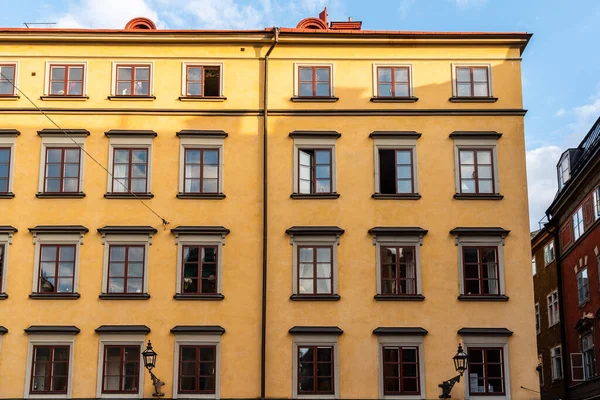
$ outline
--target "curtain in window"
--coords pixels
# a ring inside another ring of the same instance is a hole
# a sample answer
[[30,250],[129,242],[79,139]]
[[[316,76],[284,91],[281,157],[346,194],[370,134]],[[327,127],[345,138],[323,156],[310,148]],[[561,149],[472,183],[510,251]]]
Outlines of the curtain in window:
[[416,294],[415,265],[414,255],[413,251],[404,251],[404,256],[406,260],[406,275],[407,281],[406,290],[406,294]]
[[489,294],[494,295],[499,294],[498,281],[497,266],[495,258],[495,254],[492,252],[487,254],[487,264],[486,262],[488,280],[489,290]]

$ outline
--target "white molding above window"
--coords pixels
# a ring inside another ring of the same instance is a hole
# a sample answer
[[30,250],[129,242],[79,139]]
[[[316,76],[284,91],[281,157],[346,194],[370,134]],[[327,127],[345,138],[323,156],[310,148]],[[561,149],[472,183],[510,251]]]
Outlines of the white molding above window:
[[[141,354],[144,349],[145,338],[144,334],[123,334],[101,334],[99,340],[99,348],[97,374],[96,398],[109,399],[142,399],[143,397],[144,379],[145,371],[143,359]],[[132,394],[126,393],[112,394],[102,393],[102,389],[104,368],[104,359],[105,347],[106,345],[131,346],[139,346],[140,350],[138,392]]]
[[[338,336],[336,335],[308,334],[298,334],[293,336],[293,348],[292,352],[293,362],[293,378],[292,399],[324,399],[339,399],[340,395],[340,381],[338,341]],[[334,383],[334,394],[330,395],[305,395],[298,393],[298,356],[299,352],[298,348],[305,346],[314,346],[333,347],[333,363],[334,375],[333,379]]]
[[[424,339],[424,335],[411,335],[395,334],[393,335],[388,335],[378,336],[378,365],[379,399],[404,400],[415,400],[426,399],[425,371],[424,360],[425,362],[424,351],[424,347],[423,343]],[[418,370],[420,394],[418,395],[384,395],[383,368],[383,347],[416,347],[418,352],[419,372]]]
[[[220,399],[220,381],[221,373],[220,369],[221,359],[220,351],[221,345],[221,335],[212,333],[208,334],[183,334],[175,333],[174,359],[172,394],[172,399]],[[179,377],[180,346],[191,346],[214,345],[216,348],[215,373],[215,394],[178,394]]]

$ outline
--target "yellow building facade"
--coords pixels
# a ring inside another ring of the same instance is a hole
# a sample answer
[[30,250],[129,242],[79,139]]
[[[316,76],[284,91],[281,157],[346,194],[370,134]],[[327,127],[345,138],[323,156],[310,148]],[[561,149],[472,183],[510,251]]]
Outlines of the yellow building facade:
[[325,16],[303,20],[298,27],[252,31],[158,31],[150,20],[137,19],[121,30],[0,29],[3,51],[0,61],[0,268],[0,398],[149,398],[155,392],[141,355],[149,339],[159,358],[153,372],[163,381],[165,398],[248,398],[431,399],[440,396],[439,384],[457,374],[451,360],[460,341],[468,355],[468,370],[452,392],[453,398],[535,399],[538,379],[528,248],[529,239],[520,61],[530,34],[363,31],[359,22],[328,22]]

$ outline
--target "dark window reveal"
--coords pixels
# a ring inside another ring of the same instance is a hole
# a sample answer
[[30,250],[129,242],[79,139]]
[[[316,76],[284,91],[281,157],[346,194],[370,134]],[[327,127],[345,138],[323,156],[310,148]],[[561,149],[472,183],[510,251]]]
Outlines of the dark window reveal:
[[500,295],[497,249],[497,247],[463,247],[463,259],[465,295]]
[[217,270],[218,266],[217,259],[218,246],[183,246],[183,270],[182,293],[199,294],[217,294]]
[[40,249],[39,279],[38,282],[38,293],[73,293],[74,289],[74,285],[76,246],[72,245],[42,245]]
[[412,150],[408,149],[404,150],[384,149],[379,149],[379,193],[385,194],[414,193],[413,174],[413,155]]
[[112,193],[125,193],[129,192],[136,193],[147,193],[148,161],[148,149],[127,149],[119,148],[114,150],[113,163],[113,172]]
[[334,370],[333,347],[306,346],[298,347],[298,370],[297,374],[298,380],[298,394],[313,394],[317,395],[334,394]]
[[0,193],[8,193],[10,185],[9,186],[10,174],[10,166],[11,148],[0,148]]
[[219,149],[185,149],[184,182],[184,193],[218,193],[219,189]]
[[140,346],[112,346],[105,346],[104,351],[103,381],[102,388],[102,393],[137,393],[139,389]]
[[31,377],[30,393],[35,394],[39,393],[48,394],[67,394],[68,382],[69,358],[70,350],[69,346],[33,346],[33,355]]
[[221,96],[221,68],[218,66],[186,66],[186,96],[195,97],[217,97]]
[[416,295],[416,278],[415,251],[414,247],[381,247],[381,260],[382,294],[407,295]]
[[299,174],[298,180],[299,184],[299,193],[307,194],[324,193],[332,193],[332,154],[331,149],[299,149],[299,169],[298,167]]
[[44,193],[74,193],[79,192],[80,174],[80,148],[47,148],[46,153],[45,175],[44,188]]
[[145,253],[145,246],[126,246],[110,245],[109,251],[108,272],[108,281],[107,293],[143,293]]
[[419,366],[418,349],[415,347],[383,347],[383,382],[385,395],[405,395],[412,394],[416,395],[420,394],[419,379]]
[[332,262],[333,251],[332,247],[309,247],[303,246],[298,248],[298,290],[300,295],[304,294],[308,295],[317,294],[333,294],[333,260]]
[[469,390],[471,395],[486,394],[497,395],[501,395],[505,393],[503,361],[503,348],[471,348],[469,347],[467,351],[469,356],[468,361]]
[[216,346],[212,345],[206,346],[180,346],[179,365],[179,378],[178,393],[184,394],[188,393],[203,394],[215,394],[216,362]]

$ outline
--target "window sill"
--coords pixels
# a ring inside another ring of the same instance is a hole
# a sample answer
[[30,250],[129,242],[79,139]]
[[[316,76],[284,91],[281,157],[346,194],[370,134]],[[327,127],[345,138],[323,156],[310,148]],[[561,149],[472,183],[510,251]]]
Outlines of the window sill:
[[120,294],[108,293],[104,293],[100,295],[99,294],[99,298],[103,300],[146,300],[150,298],[150,295],[146,293],[134,294]]
[[500,194],[469,194],[457,193],[454,195],[454,199],[461,200],[501,200],[505,197],[504,196]]
[[376,103],[413,103],[418,101],[419,99],[416,97],[413,96],[409,97],[372,97],[369,101]]
[[219,301],[224,300],[224,295],[219,293],[217,294],[185,294],[179,293],[172,296],[176,300],[181,300],[204,301]]
[[334,96],[328,97],[307,97],[298,97],[296,96],[289,99],[293,102],[327,102],[327,103],[332,102],[336,102],[340,99],[337,97],[332,97]]
[[479,301],[484,302],[505,302],[509,300],[509,297],[505,295],[459,295],[457,300],[466,301],[471,301],[475,302]]
[[293,199],[336,199],[340,197],[340,193],[318,193],[312,194],[294,193],[289,196]]
[[150,199],[154,197],[154,194],[150,193],[139,193],[134,194],[126,193],[107,193],[103,196],[108,199]]
[[47,293],[31,293],[28,297],[34,300],[75,300],[80,298],[80,293],[59,293],[55,294]]
[[0,293],[0,300],[6,300],[8,298],[8,294],[4,293]]
[[294,294],[290,296],[290,300],[297,301],[338,301],[342,298],[340,296],[336,294],[330,295],[306,295]]
[[177,99],[184,102],[223,102],[228,99],[227,98],[223,96],[208,97],[196,96],[181,96]]
[[47,101],[85,101],[89,99],[89,96],[55,96],[48,95],[44,96],[40,96],[40,100]]
[[493,103],[495,102],[499,99],[495,97],[451,97],[448,101],[455,103]]
[[151,101],[156,99],[156,96],[144,95],[141,95],[137,96],[107,96],[108,100],[115,101],[127,100],[146,101]]
[[15,197],[15,194],[11,192],[7,192],[9,193],[0,193],[0,199],[11,199]]
[[227,196],[226,195],[222,193],[179,193],[175,196],[180,199],[200,199],[219,200],[223,199]]
[[378,301],[422,301],[426,299],[423,295],[386,295],[378,294],[374,296],[374,299]]
[[12,95],[8,96],[0,96],[0,101],[5,100],[9,101],[12,100],[16,100],[20,99],[20,96],[16,95]]
[[86,196],[85,193],[37,193],[35,197],[43,199],[46,198],[64,198],[68,199],[79,198],[83,198]]
[[417,200],[421,198],[422,197],[421,195],[417,193],[409,194],[386,194],[376,193],[371,195],[371,197],[376,200]]

